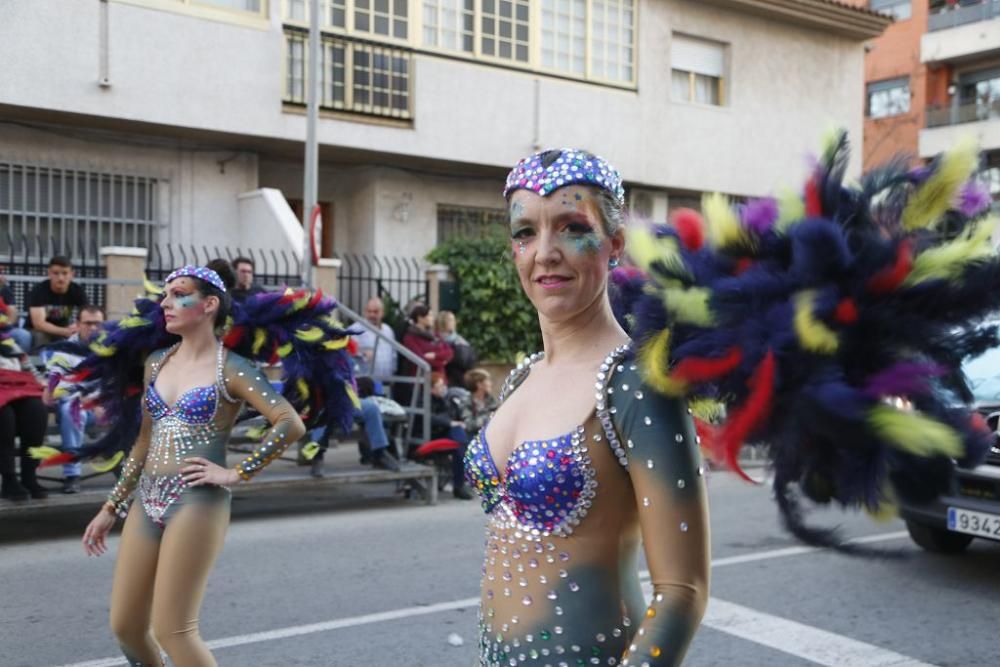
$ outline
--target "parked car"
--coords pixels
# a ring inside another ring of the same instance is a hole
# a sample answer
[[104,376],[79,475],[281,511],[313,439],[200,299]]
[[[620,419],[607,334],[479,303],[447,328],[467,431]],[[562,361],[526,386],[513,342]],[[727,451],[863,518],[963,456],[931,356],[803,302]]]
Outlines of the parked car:
[[980,538],[1000,541],[1000,437],[997,433],[1000,416],[1000,349],[993,349],[963,365],[963,370],[969,379],[975,400],[975,407],[985,419],[997,438],[983,463],[972,470],[955,466],[948,493],[931,503],[920,505],[901,504],[900,513],[914,542],[928,551],[943,553],[959,553],[965,550],[974,538]]

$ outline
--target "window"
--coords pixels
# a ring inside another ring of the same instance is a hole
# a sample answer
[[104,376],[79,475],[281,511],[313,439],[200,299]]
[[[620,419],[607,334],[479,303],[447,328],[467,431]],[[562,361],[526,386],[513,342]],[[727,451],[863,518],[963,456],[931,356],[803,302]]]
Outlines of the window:
[[968,108],[967,120],[984,120],[1000,117],[1000,68],[995,68],[960,75],[959,92],[961,105]]
[[586,74],[586,0],[543,0],[541,19],[541,66],[546,69],[556,70],[582,76]]
[[726,50],[726,44],[675,34],[672,38],[671,54],[672,62],[671,80],[672,98],[677,101],[720,106],[724,105]]
[[591,14],[590,27],[592,36],[590,61],[591,73],[594,78],[620,82],[631,82],[634,78],[634,0],[591,0]]
[[264,0],[189,0],[191,4],[206,5],[256,13],[261,14]]
[[[401,40],[408,40],[408,10],[409,0],[319,0],[321,28],[341,30],[353,34],[375,35]],[[308,0],[285,0],[285,20],[303,23],[309,22]]]
[[[324,108],[388,117],[406,119],[411,118],[410,101],[410,51],[396,47],[358,42],[325,34],[321,42],[320,83],[321,97],[320,106]],[[306,104],[306,71],[304,54],[308,36],[298,31],[288,31],[286,35],[287,49],[287,67],[285,101],[297,104]]]
[[870,0],[869,8],[873,11],[891,16],[898,21],[909,19],[912,15],[912,0]]
[[868,116],[875,119],[888,117],[901,114],[908,113],[910,109],[910,90],[908,77],[869,83],[867,91],[867,104]]
[[509,214],[504,208],[486,208],[439,204],[437,208],[437,243],[441,243],[453,238],[482,238],[498,231],[507,229],[509,222]]
[[423,43],[428,46],[433,46],[455,51],[474,53],[475,33],[475,0],[423,0]]
[[530,7],[529,0],[481,0],[481,31],[480,50],[484,56],[527,63],[529,59],[529,21]]

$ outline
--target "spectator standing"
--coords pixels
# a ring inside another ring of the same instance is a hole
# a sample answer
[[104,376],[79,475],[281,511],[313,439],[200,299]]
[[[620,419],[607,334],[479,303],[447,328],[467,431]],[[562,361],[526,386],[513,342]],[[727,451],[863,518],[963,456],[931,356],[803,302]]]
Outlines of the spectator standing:
[[233,260],[231,264],[236,276],[236,285],[232,291],[232,297],[235,301],[242,302],[254,295],[261,293],[266,292],[265,288],[254,282],[255,272],[255,263],[251,258],[240,256]]
[[431,395],[431,438],[446,438],[457,442],[459,446],[452,454],[453,482],[453,494],[457,499],[472,500],[472,494],[465,485],[464,458],[469,441],[469,437],[463,418],[463,407],[457,399],[448,396],[448,386],[442,373],[436,371],[432,374]]
[[455,314],[450,311],[442,310],[439,314],[436,321],[436,331],[439,337],[447,343],[452,348],[453,356],[446,366],[445,370],[447,381],[450,387],[462,387],[465,383],[464,378],[466,371],[474,367],[478,361],[477,354],[469,342],[457,332],[457,320]]
[[83,287],[73,282],[74,270],[71,261],[65,256],[54,256],[48,261],[48,279],[35,284],[26,300],[29,313],[27,326],[31,331],[33,346],[40,346],[54,341],[68,338],[76,332],[75,316],[77,310],[86,304],[87,300]]
[[443,375],[447,364],[453,358],[453,352],[450,346],[435,333],[432,314],[426,305],[419,303],[412,308],[409,315],[409,325],[402,341],[403,345],[429,363],[433,372],[437,372]]
[[397,353],[389,341],[395,342],[395,335],[391,327],[383,321],[384,315],[384,305],[381,299],[373,296],[366,304],[364,314],[366,321],[385,338],[382,338],[372,331],[366,329],[354,338],[358,344],[360,357],[363,362],[362,372],[377,380],[385,380],[395,374],[397,363]]
[[[61,350],[45,355],[50,388],[56,386],[60,378],[72,370],[83,360],[89,345],[99,334],[105,319],[103,310],[97,305],[86,305],[80,311],[77,320],[77,333],[70,337],[69,342],[78,344],[78,354]],[[47,395],[47,401],[55,404],[63,451],[69,452],[78,450],[82,444],[85,430],[96,422],[95,411],[78,409],[79,397],[54,398]],[[80,491],[79,482],[83,466],[78,462],[64,464],[63,469],[64,479],[62,493],[73,494]]]
[[8,322],[11,327],[10,334],[16,344],[25,352],[29,352],[31,347],[31,333],[25,329],[19,327],[19,312],[15,300],[13,290],[7,280],[6,276],[0,274],[0,306],[7,318]]

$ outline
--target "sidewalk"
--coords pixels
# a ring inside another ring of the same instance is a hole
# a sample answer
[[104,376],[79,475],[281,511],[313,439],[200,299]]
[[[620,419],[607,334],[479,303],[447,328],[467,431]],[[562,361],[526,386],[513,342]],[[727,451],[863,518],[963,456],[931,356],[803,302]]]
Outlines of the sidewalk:
[[[271,463],[249,483],[242,483],[232,487],[234,499],[273,489],[308,487],[312,489],[325,488],[354,483],[392,483],[394,494],[404,482],[409,485],[413,493],[429,504],[437,503],[437,472],[435,468],[406,461],[400,463],[401,469],[399,473],[360,464],[356,441],[340,441],[336,447],[330,447],[325,456],[325,476],[319,480],[310,476],[308,466],[298,465],[296,458],[297,448],[290,448],[283,457]],[[61,466],[40,470],[41,483],[51,492],[46,500],[29,500],[22,502],[0,501],[0,517],[52,509],[68,509],[91,506],[97,508],[104,500],[116,481],[110,472],[82,481],[80,494],[61,494]],[[228,464],[235,464],[243,454],[230,450],[227,455]],[[84,475],[89,470],[85,465]]]

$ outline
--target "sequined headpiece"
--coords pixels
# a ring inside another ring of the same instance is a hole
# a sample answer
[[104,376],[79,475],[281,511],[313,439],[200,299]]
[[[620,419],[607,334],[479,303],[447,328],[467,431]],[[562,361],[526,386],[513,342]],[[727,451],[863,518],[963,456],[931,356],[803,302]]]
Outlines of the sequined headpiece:
[[586,151],[575,149],[562,149],[558,158],[547,167],[543,165],[542,156],[552,151],[544,151],[520,160],[508,175],[503,195],[507,199],[513,191],[520,189],[528,189],[542,196],[547,196],[560,187],[571,185],[592,185],[605,190],[617,199],[619,203],[624,204],[624,190],[619,172],[602,158]]
[[166,277],[165,284],[170,282],[179,277],[191,277],[200,279],[212,285],[224,293],[227,291],[223,282],[219,275],[214,271],[205,267],[199,267],[187,265],[174,271]]

